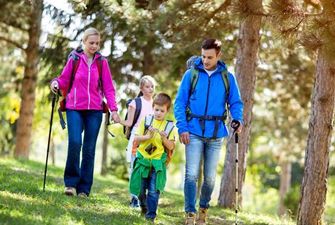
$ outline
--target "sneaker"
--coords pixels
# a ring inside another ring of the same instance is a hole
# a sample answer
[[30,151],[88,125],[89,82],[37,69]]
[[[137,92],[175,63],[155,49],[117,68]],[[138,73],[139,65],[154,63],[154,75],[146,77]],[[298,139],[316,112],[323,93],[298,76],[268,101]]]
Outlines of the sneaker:
[[146,221],[150,224],[155,224],[155,219],[153,218],[146,218]]
[[76,193],[76,189],[73,187],[65,187],[65,189],[64,193],[69,196],[74,196]]
[[131,201],[130,202],[130,207],[133,208],[139,208],[140,206],[139,201],[137,197],[132,197]]
[[88,198],[88,195],[86,193],[82,192],[78,194],[78,197],[84,198]]
[[207,215],[207,213],[208,209],[206,208],[199,208],[199,211],[196,222],[196,225],[206,225]]
[[191,212],[187,212],[189,213],[186,213],[185,218],[186,218],[185,221],[185,225],[195,225],[196,214]]
[[141,206],[141,214],[144,215],[147,213],[147,207],[143,206]]

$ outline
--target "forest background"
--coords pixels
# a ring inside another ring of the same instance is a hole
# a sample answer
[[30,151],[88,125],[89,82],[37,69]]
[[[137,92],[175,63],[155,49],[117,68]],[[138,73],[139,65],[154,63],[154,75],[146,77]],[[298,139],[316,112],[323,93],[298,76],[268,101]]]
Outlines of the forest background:
[[[193,55],[199,55],[201,42],[207,37],[215,37],[222,41],[222,57],[231,72],[237,76],[245,106],[244,121],[245,128],[240,138],[239,174],[240,208],[247,212],[286,216],[294,219],[299,224],[318,224],[322,221],[327,224],[335,224],[335,160],[333,123],[335,98],[335,6],[332,0],[310,0],[300,1],[278,0],[251,1],[237,0],[217,0],[213,1],[199,0],[168,1],[160,0],[96,0],[52,1],[48,0],[22,1],[16,0],[10,1],[0,0],[0,41],[1,45],[0,92],[0,157],[24,158],[44,162],[46,153],[52,97],[49,87],[49,81],[60,73],[70,51],[79,45],[84,29],[93,26],[102,32],[102,54],[107,57],[116,83],[119,112],[123,117],[126,111],[125,102],[137,95],[139,78],[143,75],[150,74],[159,82],[155,92],[165,91],[174,98],[186,67],[186,60]],[[125,148],[127,143],[120,125],[101,126],[97,148],[95,173],[112,174],[127,181],[127,165],[125,161]],[[226,208],[235,208],[234,169],[235,146],[229,138],[222,151],[213,203]],[[67,131],[60,128],[58,114],[55,113],[52,133],[50,163],[61,167],[65,165],[67,142]],[[184,147],[178,144],[169,172],[168,189],[182,191],[184,167]],[[108,136],[107,128],[117,137]],[[168,117],[174,119],[172,109]]]

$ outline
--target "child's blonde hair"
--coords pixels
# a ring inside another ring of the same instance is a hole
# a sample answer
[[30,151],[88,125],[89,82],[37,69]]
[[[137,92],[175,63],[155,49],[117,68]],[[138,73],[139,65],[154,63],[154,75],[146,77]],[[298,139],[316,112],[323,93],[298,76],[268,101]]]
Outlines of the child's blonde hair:
[[139,84],[140,89],[144,87],[143,86],[148,82],[151,82],[155,88],[156,84],[156,82],[154,78],[153,77],[149,75],[144,75],[146,76],[141,77]]
[[87,28],[84,32],[83,39],[83,41],[86,41],[88,37],[88,36],[93,35],[98,35],[100,38],[100,33],[96,28],[91,27]]

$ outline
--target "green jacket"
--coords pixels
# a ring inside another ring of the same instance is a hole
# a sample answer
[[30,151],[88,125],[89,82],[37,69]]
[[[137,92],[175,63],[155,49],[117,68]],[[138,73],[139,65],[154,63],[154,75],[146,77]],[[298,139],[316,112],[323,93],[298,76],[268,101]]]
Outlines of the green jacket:
[[130,193],[135,194],[133,195],[139,196],[141,190],[142,178],[148,178],[150,171],[152,167],[155,169],[156,173],[156,190],[161,191],[159,192],[163,191],[165,186],[167,177],[166,174],[166,167],[165,163],[167,158],[166,153],[163,153],[161,159],[147,159],[142,156],[139,152],[137,152],[137,156],[134,163],[134,168],[131,175],[129,187]]

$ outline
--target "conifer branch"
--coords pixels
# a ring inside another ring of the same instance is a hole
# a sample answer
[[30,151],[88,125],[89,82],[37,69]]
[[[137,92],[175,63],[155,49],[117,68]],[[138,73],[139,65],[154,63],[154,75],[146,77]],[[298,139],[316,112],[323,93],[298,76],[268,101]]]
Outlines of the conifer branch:
[[13,45],[18,48],[24,51],[26,51],[26,49],[21,45],[17,42],[2,36],[0,36],[0,42],[1,40]]

